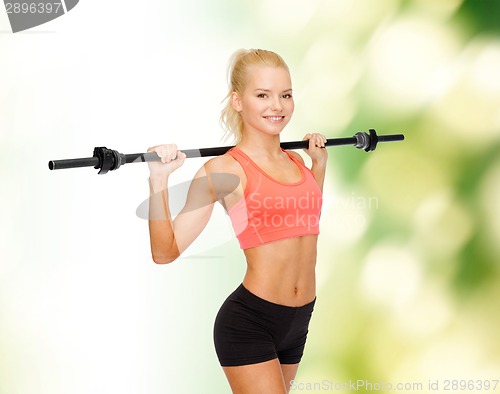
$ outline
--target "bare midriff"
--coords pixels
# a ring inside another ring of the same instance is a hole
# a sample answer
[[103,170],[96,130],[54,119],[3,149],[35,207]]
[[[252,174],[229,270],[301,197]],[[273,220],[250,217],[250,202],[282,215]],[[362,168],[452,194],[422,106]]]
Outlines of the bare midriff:
[[247,262],[247,271],[243,281],[245,288],[257,296],[266,300],[277,304],[295,307],[302,306],[311,302],[315,299],[316,293],[315,274],[317,235],[309,235],[284,239],[244,250]]

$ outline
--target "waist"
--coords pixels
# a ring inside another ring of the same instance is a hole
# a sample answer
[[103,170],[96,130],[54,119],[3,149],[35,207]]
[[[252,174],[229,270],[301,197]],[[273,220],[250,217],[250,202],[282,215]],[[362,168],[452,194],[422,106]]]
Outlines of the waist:
[[304,313],[310,313],[313,309],[316,301],[316,297],[306,303],[295,306],[286,305],[278,303],[273,302],[261,297],[250,290],[246,286],[243,282],[235,291],[233,294],[238,294],[238,298],[239,297],[244,300],[248,303],[259,309],[270,311],[270,310],[276,315],[280,315],[284,313],[293,313],[297,314]]
[[316,292],[314,286],[300,286],[298,291],[296,294],[293,289],[282,283],[279,288],[272,287],[268,287],[263,282],[256,285],[247,277],[243,281],[243,286],[248,289],[249,292],[262,299],[274,304],[291,307],[298,307],[309,304],[316,298]]
[[247,262],[247,269],[243,284],[253,293],[269,301],[279,304],[296,306],[305,304],[315,298],[316,291],[315,286],[316,244],[317,236],[307,236],[283,240],[245,250],[245,255]]

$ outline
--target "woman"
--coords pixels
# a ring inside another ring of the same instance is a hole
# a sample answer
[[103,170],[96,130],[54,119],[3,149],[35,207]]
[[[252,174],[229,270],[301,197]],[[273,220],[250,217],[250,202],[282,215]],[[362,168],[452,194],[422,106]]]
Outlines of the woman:
[[300,155],[280,149],[280,134],[290,120],[294,110],[291,79],[287,65],[279,55],[266,50],[240,50],[233,55],[230,64],[230,85],[221,119],[237,142],[236,146],[225,154],[207,161],[196,174],[189,190],[185,206],[173,222],[169,214],[167,189],[169,174],[184,164],[185,156],[174,144],[158,145],[147,150],[161,156],[161,162],[150,162],[150,217],[149,226],[153,260],[160,264],[173,262],[190,245],[208,223],[215,202],[220,202],[228,212],[247,262],[247,271],[242,283],[223,304],[215,321],[214,338],[217,355],[234,393],[287,393],[296,374],[305,344],[309,322],[315,301],[315,267],[322,189],[327,161],[326,138],[319,134],[308,134],[303,138],[310,141],[305,152],[312,158],[312,169],[308,169]]

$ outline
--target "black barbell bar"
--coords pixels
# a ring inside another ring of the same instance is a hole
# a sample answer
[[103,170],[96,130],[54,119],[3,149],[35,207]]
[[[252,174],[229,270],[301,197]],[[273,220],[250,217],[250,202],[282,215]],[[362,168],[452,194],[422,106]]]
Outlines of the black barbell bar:
[[[131,154],[123,154],[105,147],[95,147],[93,157],[61,160],[51,160],[48,164],[50,170],[64,169],[84,167],[93,167],[98,170],[100,175],[106,174],[109,171],[117,170],[121,165],[132,163],[155,161],[160,161],[159,156],[154,152]],[[367,153],[375,150],[379,142],[392,142],[404,140],[404,134],[384,135],[378,136],[374,129],[370,129],[369,133],[363,132],[356,133],[353,137],[345,138],[337,138],[327,139],[325,146],[334,146],[351,145],[359,149],[364,149]],[[224,154],[234,146],[179,150],[185,153],[187,158],[217,156]],[[307,149],[309,142],[306,140],[300,141],[283,142],[279,144],[284,149],[292,150],[297,149]]]

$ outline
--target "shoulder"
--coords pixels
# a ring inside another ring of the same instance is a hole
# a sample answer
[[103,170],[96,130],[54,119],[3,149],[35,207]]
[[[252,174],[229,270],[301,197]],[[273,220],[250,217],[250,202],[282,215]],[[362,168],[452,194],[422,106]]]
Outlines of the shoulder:
[[241,168],[238,162],[232,157],[228,154],[224,154],[213,158],[209,160],[204,164],[205,170],[209,173],[221,173],[225,172],[228,173],[239,174],[239,168]]
[[205,170],[216,193],[219,198],[231,193],[237,188],[240,183],[246,184],[246,179],[244,171],[238,162],[228,154],[224,154],[213,158],[207,161],[204,165]]
[[295,158],[302,164],[305,165],[305,163],[301,155],[298,153],[294,151],[290,150],[286,150],[287,154],[288,153]]

